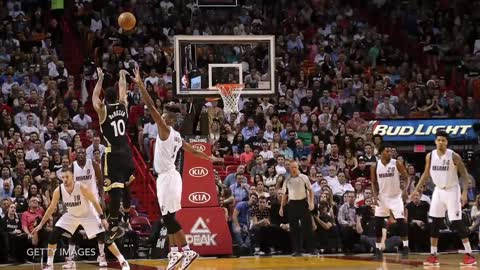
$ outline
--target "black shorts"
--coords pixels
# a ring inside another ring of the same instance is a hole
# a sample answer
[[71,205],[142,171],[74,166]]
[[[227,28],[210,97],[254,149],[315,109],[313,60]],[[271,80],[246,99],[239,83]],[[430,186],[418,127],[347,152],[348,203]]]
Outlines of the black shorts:
[[133,162],[131,150],[127,148],[115,150],[111,147],[107,147],[105,151],[103,166],[104,176],[105,177],[104,182],[104,190],[107,191],[113,188],[124,188],[125,183],[129,182],[134,173],[135,168]]

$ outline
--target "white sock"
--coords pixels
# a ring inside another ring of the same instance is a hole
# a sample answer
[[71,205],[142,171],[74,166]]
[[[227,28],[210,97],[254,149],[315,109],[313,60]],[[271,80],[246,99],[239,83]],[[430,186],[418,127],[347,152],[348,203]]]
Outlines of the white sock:
[[104,250],[105,244],[103,243],[98,243],[99,252],[100,256],[104,256],[105,254],[105,248]]
[[54,256],[48,256],[47,261],[47,265],[53,266]]
[[190,251],[190,248],[188,244],[187,244],[181,248],[183,249],[181,250],[186,251]]
[[437,253],[437,247],[435,246],[431,246],[431,253],[432,255],[436,255]]
[[408,247],[409,246],[409,242],[410,241],[406,240],[401,241],[403,242],[403,247]]
[[68,254],[67,259],[71,261],[75,260],[74,259],[75,245],[76,244],[69,244],[68,247]]
[[178,247],[176,246],[172,246],[171,248],[170,246],[170,251],[173,252],[178,252]]
[[377,249],[381,250],[381,243],[376,243],[375,245]]
[[125,259],[122,254],[118,254],[120,255],[116,256],[118,261],[119,261],[120,265],[121,264],[126,261],[125,260]]
[[464,247],[467,254],[471,254],[472,252],[471,246],[469,241],[465,242],[463,242]]
[[260,251],[260,247],[255,247],[254,250],[255,248],[255,252],[256,252]]

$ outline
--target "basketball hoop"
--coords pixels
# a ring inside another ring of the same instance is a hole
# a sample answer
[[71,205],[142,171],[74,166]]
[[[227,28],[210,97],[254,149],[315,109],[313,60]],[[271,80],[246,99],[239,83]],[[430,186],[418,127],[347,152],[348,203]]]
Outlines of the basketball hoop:
[[222,98],[224,105],[224,113],[228,115],[232,113],[239,113],[238,108],[239,98],[244,87],[244,85],[242,84],[218,84],[214,87],[216,87],[220,94]]

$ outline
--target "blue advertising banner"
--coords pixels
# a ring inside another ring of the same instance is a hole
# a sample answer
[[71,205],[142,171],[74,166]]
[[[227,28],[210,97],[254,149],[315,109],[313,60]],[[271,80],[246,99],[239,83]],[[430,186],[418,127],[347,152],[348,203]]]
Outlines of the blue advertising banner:
[[400,119],[398,120],[375,120],[369,122],[373,134],[378,134],[382,136],[384,141],[407,142],[430,141],[434,141],[434,136],[437,130],[445,130],[450,136],[450,140],[455,141],[472,141],[477,139],[476,135],[472,127],[474,123],[479,123],[479,119]]

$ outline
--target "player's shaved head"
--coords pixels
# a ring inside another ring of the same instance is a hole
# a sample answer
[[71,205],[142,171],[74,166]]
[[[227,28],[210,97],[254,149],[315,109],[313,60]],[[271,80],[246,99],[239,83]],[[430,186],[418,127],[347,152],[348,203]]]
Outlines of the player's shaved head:
[[167,125],[172,126],[175,124],[176,120],[177,117],[175,113],[169,111],[165,111],[162,116],[162,117],[165,121]]

